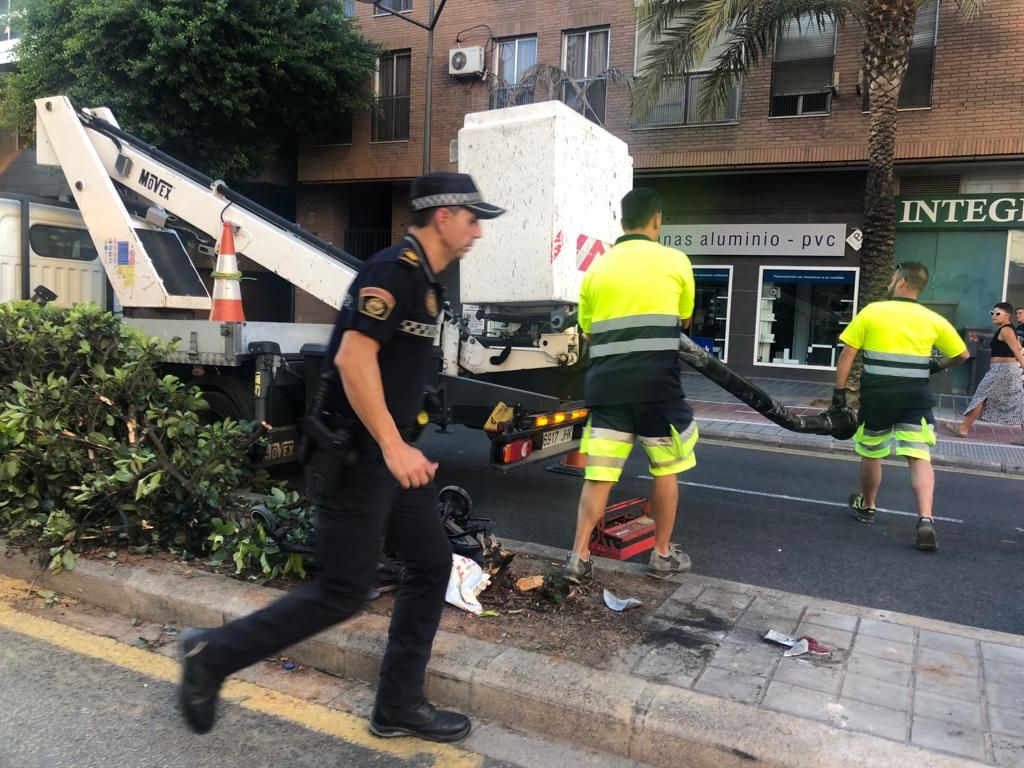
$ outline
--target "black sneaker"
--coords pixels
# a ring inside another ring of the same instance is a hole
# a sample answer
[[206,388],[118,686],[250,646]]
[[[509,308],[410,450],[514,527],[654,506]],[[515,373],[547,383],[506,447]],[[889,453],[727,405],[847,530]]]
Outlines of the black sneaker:
[[594,576],[594,571],[592,558],[584,561],[575,553],[571,553],[568,557],[561,570],[562,576],[568,581],[579,584],[593,580]]
[[686,573],[691,570],[691,562],[688,555],[680,551],[677,545],[670,544],[669,556],[661,556],[656,550],[652,550],[649,561],[647,575],[661,579],[673,574]]
[[849,502],[850,507],[854,510],[854,516],[860,522],[867,524],[875,524],[876,509],[873,507],[868,507],[864,506],[863,494],[856,493],[850,495]]
[[190,628],[180,631],[178,642],[178,647],[182,665],[182,675],[179,693],[179,700],[182,712],[190,729],[198,734],[205,734],[213,727],[216,717],[216,703],[223,680],[210,674],[206,669],[200,656],[207,643],[207,637],[211,630]]
[[437,709],[425,701],[417,708],[410,710],[392,710],[377,703],[372,712],[369,727],[370,733],[382,738],[391,738],[405,736],[412,736],[435,742],[454,742],[465,738],[471,732],[471,722],[469,718],[456,712]]
[[937,539],[933,522],[931,518],[920,517],[918,521],[916,531],[916,540],[915,547],[919,550],[932,552],[937,551]]

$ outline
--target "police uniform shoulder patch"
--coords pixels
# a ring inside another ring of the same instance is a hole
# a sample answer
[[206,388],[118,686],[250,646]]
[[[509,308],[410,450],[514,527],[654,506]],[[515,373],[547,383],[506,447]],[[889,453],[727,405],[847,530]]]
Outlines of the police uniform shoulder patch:
[[420,258],[412,249],[405,249],[399,257],[399,261],[411,267],[418,267],[420,263]]
[[396,301],[393,294],[385,289],[374,286],[368,286],[359,289],[358,309],[360,313],[377,320],[386,320],[390,315],[396,305]]

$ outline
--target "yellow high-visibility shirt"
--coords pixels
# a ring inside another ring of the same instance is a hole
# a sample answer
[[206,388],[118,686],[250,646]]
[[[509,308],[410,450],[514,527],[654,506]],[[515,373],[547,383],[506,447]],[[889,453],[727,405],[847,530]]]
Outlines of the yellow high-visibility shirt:
[[578,310],[578,324],[590,337],[589,353],[592,363],[586,377],[586,401],[592,405],[618,403],[651,402],[678,397],[681,393],[678,351],[682,319],[689,318],[693,312],[695,288],[692,266],[684,253],[664,246],[641,235],[628,235],[619,239],[613,248],[597,258],[584,276]]

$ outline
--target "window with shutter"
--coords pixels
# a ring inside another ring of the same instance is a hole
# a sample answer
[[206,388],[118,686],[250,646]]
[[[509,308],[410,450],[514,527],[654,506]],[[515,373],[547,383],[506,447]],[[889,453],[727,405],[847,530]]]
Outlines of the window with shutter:
[[834,21],[827,19],[820,25],[813,15],[806,15],[786,23],[776,42],[772,78],[770,116],[790,116],[810,114],[826,114],[830,113],[835,51],[836,27]]

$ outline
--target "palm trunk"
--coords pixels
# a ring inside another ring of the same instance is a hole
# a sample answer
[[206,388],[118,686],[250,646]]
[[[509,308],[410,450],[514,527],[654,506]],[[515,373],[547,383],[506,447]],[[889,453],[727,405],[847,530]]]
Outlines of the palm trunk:
[[[864,237],[861,255],[860,306],[883,298],[894,268],[893,254],[895,245],[894,158],[898,97],[907,67],[916,11],[916,0],[866,0],[865,17],[865,72],[869,103],[868,167],[865,192]],[[858,392],[861,366],[859,358],[847,385],[854,393]]]

